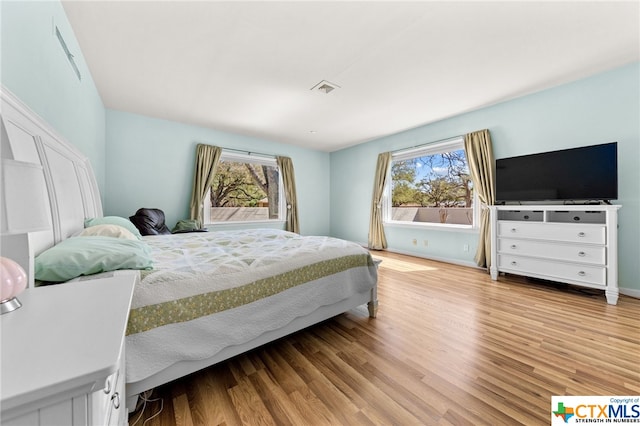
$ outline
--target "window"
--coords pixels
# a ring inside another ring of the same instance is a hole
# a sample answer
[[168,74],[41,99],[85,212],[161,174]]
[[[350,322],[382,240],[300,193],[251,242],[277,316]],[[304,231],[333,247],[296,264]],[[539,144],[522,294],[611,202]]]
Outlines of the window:
[[465,153],[463,140],[461,137],[442,142],[402,151],[393,154],[390,170],[391,177],[385,197],[385,222],[396,223],[425,224],[439,226],[473,227],[476,220],[476,199]]
[[284,200],[280,175],[275,158],[225,152],[223,151],[219,162],[217,166],[213,184],[204,201],[204,223],[229,222],[251,222],[275,220],[281,220]]

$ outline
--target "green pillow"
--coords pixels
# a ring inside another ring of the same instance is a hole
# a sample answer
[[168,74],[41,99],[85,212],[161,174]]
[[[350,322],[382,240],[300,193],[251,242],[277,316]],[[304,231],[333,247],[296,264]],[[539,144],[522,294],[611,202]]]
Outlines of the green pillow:
[[102,236],[85,236],[81,237],[72,237],[62,241],[53,247],[43,252],[35,258],[35,279],[40,281],[53,282],[63,282],[84,275],[88,275],[122,269],[151,269],[153,263],[148,245],[142,241],[136,240],[120,239]]
[[171,233],[185,232],[196,231],[201,229],[200,221],[192,219],[186,220],[181,220],[177,222],[175,226],[172,230]]
[[104,216],[106,217],[89,218],[85,220],[84,224],[85,228],[93,226],[106,224],[113,225],[117,225],[123,227],[133,233],[137,238],[141,239],[141,234],[135,225],[129,220],[125,218],[116,216]]

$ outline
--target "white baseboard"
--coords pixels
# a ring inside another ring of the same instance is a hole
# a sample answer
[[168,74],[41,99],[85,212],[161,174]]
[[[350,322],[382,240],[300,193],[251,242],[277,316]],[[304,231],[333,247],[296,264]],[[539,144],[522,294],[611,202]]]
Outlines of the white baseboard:
[[[389,252],[421,258],[431,260],[463,266],[468,267],[479,269],[485,269],[479,267],[473,262],[464,261],[446,258],[442,258],[433,256],[427,256],[421,253],[413,253],[413,252],[394,249],[386,248],[388,249],[384,249]],[[375,250],[371,253],[375,254]]]
[[636,289],[626,288],[621,287],[620,289],[619,287],[619,293],[627,296],[640,299],[640,290]]

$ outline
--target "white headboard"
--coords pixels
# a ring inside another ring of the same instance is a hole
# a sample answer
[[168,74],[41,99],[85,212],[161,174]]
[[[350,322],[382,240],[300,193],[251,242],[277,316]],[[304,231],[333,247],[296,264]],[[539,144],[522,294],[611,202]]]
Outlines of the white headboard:
[[[88,159],[73,146],[56,133],[56,131],[3,86],[0,90],[1,103],[0,114],[1,135],[0,155],[3,159],[16,160],[38,165],[42,167],[45,179],[52,226],[51,230],[14,235],[4,235],[0,237],[0,254],[19,262],[28,273],[31,286],[33,282],[33,257],[84,228],[84,218],[103,216],[98,186],[92,169]],[[11,212],[12,206],[7,204],[4,211]],[[24,194],[35,193],[25,187]]]

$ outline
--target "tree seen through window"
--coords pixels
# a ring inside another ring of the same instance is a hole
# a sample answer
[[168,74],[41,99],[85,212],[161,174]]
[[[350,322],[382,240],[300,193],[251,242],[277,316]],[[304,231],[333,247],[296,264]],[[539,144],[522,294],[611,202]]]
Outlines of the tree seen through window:
[[234,221],[279,219],[279,173],[276,166],[267,165],[248,162],[221,160],[218,164],[210,194],[210,199],[213,221]]
[[473,187],[464,150],[463,148],[451,151],[427,154],[419,154],[415,157],[406,159],[394,160],[391,167],[391,206],[392,220],[418,222],[425,222],[473,225]]

